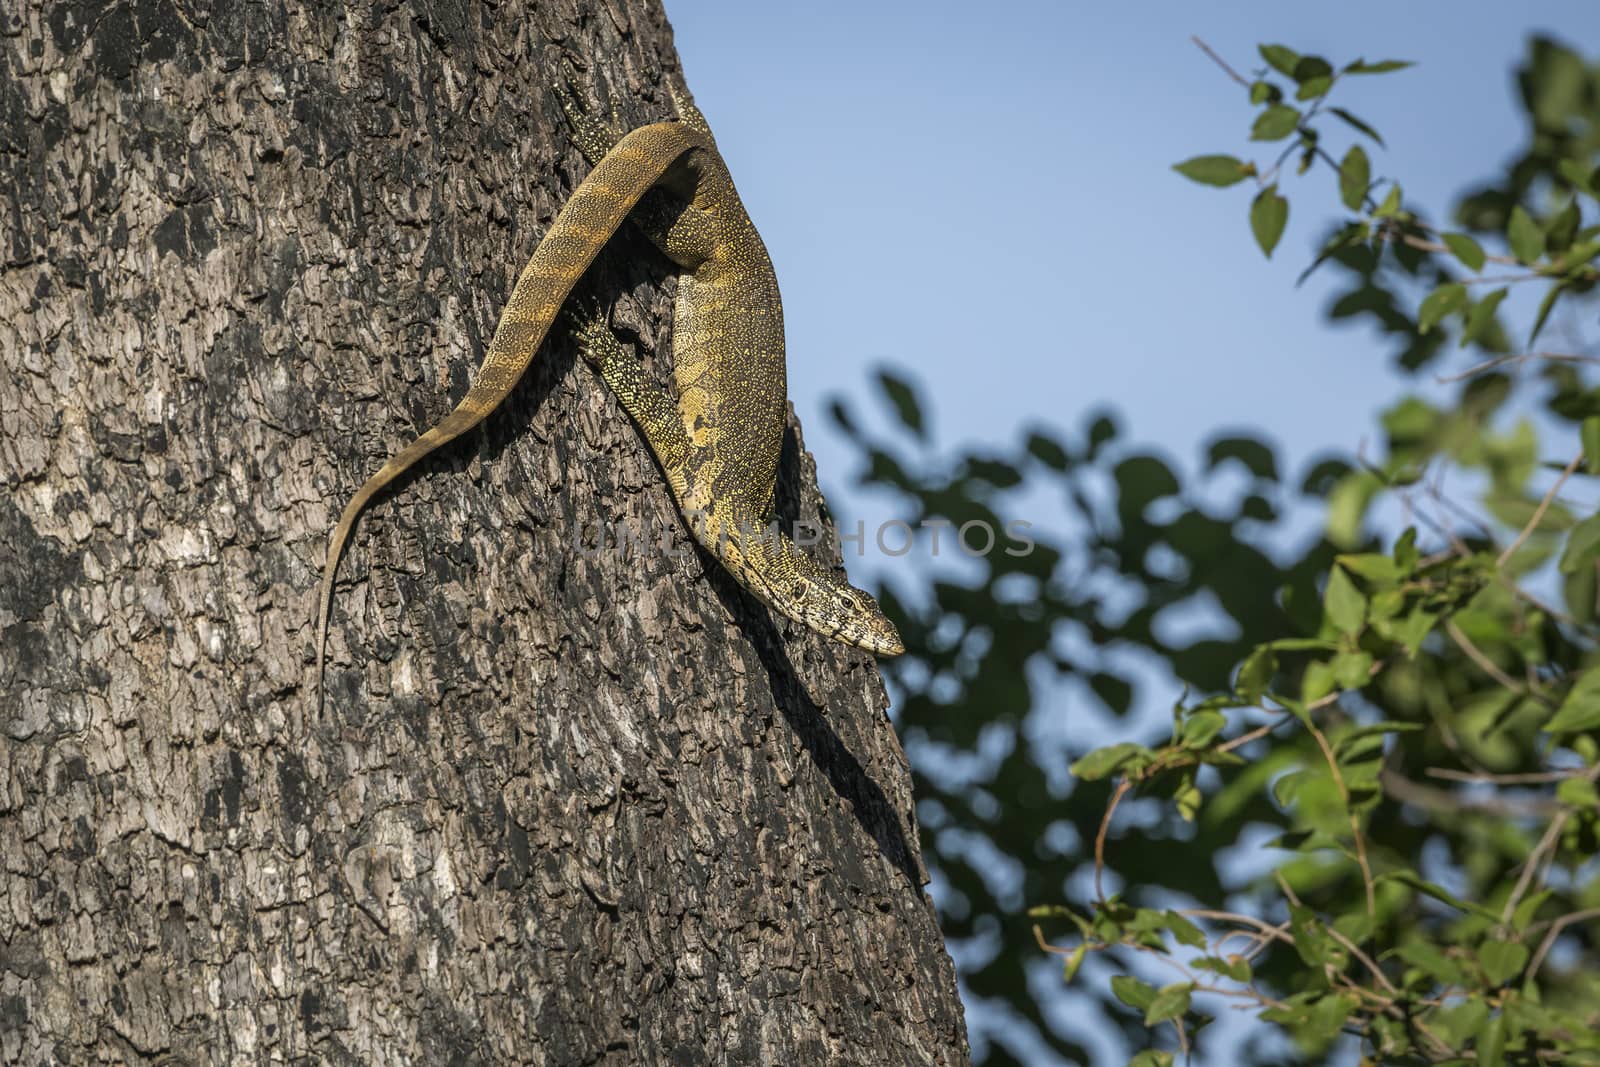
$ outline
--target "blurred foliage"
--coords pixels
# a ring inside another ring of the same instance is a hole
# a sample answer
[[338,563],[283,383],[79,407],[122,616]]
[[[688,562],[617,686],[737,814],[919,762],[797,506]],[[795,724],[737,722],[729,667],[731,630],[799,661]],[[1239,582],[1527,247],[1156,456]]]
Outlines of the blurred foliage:
[[[989,451],[939,455],[915,387],[886,373],[879,380],[897,430],[876,438],[840,403],[834,418],[863,450],[866,485],[893,494],[904,518],[946,538],[1007,527],[1007,516],[1056,504],[1068,513],[1067,536],[1030,528],[985,554],[963,552],[924,587],[882,590],[909,652],[886,666],[918,784],[919,812],[946,931],[969,999],[1002,1022],[973,1037],[987,1064],[1021,1063],[1035,1045],[1089,1063],[1082,1022],[1046,1011],[1059,988],[1038,981],[1041,961],[1060,961],[1085,1013],[1120,1026],[1139,1065],[1166,1064],[1209,1041],[1203,1030],[1218,1006],[1244,1005],[1257,1022],[1237,1061],[1324,1062],[1333,1055],[1391,1064],[1600,1063],[1600,741],[1600,628],[1595,624],[1600,518],[1590,513],[1600,462],[1600,389],[1582,327],[1592,322],[1600,242],[1600,67],[1553,40],[1534,38],[1518,75],[1530,139],[1501,174],[1459,199],[1452,228],[1437,226],[1372,164],[1383,143],[1373,124],[1332,103],[1343,80],[1401,71],[1404,62],[1333,64],[1279,45],[1261,46],[1259,71],[1243,76],[1214,56],[1247,97],[1246,138],[1278,154],[1260,162],[1213,153],[1177,165],[1183,177],[1222,188],[1252,182],[1248,231],[1270,256],[1289,218],[1291,174],[1331,173],[1338,217],[1311,268],[1339,272],[1329,320],[1368,319],[1393,347],[1398,366],[1433,378],[1384,410],[1381,456],[1316,461],[1290,480],[1269,442],[1234,432],[1208,442],[1195,475],[1124,438],[1111,416],[1092,415],[1076,433],[1034,428]],[[1516,284],[1537,292],[1522,323],[1502,305]],[[1563,351],[1532,348],[1560,322]],[[1153,734],[1148,709],[1177,702]],[[1304,537],[1306,514],[1320,515],[1319,533]]]

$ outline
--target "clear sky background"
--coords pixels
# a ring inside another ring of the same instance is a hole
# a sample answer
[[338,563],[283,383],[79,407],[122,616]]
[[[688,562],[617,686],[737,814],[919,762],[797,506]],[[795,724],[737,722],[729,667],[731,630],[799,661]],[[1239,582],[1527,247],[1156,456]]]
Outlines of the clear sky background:
[[1262,66],[1254,46],[1271,40],[1342,63],[1358,57],[1413,59],[1410,71],[1340,83],[1337,99],[1384,134],[1387,152],[1370,145],[1375,176],[1395,176],[1418,202],[1439,207],[1521,143],[1512,72],[1531,30],[1545,29],[1579,46],[1600,40],[1600,1],[1585,0],[1410,2],[1351,0],[1336,4],[1133,2],[873,2],[749,3],[742,0],[665,0],[687,77],[773,256],[786,305],[790,391],[836,512],[872,506],[849,491],[853,452],[825,415],[828,396],[863,393],[872,365],[894,365],[924,385],[942,445],[1008,440],[1030,420],[1077,427],[1086,411],[1106,405],[1121,413],[1128,433],[1190,462],[1216,429],[1250,426],[1279,441],[1293,461],[1330,448],[1350,452],[1373,430],[1375,411],[1400,391],[1375,379],[1390,354],[1367,328],[1331,330],[1320,316],[1330,291],[1314,279],[1298,290],[1292,285],[1338,207],[1330,175],[1285,183],[1294,205],[1288,230],[1271,263],[1256,248],[1245,225],[1251,184],[1220,191],[1185,181],[1170,165],[1200,153],[1250,154],[1245,137],[1252,114],[1242,91],[1189,41],[1196,33],[1245,74]]
[[[1246,221],[1253,184],[1215,191],[1178,177],[1172,163],[1215,151],[1270,161],[1279,146],[1246,144],[1252,112],[1242,91],[1189,40],[1197,34],[1246,76],[1262,66],[1255,45],[1272,41],[1343,64],[1357,58],[1415,60],[1406,72],[1340,83],[1334,100],[1377,126],[1389,148],[1367,145],[1375,176],[1400,179],[1410,201],[1440,212],[1524,143],[1513,74],[1531,32],[1546,31],[1593,55],[1600,38],[1600,0],[1346,0],[1340,4],[1133,2],[750,2],[746,0],[665,0],[690,88],[709,121],[778,271],[787,318],[789,386],[835,516],[871,524],[893,517],[885,503],[852,488],[857,454],[826,416],[830,397],[864,395],[874,366],[887,364],[921,385],[940,448],[1014,441],[1018,427],[1037,422],[1075,430],[1090,410],[1115,410],[1128,438],[1157,446],[1190,469],[1217,431],[1243,427],[1277,441],[1294,473],[1314,454],[1351,453],[1376,434],[1376,414],[1412,383],[1387,370],[1392,349],[1365,326],[1334,330],[1323,319],[1331,277],[1293,286],[1338,209],[1331,174],[1285,181],[1293,205],[1288,231],[1270,263],[1251,240]],[[907,562],[847,560],[859,580]],[[976,1039],[995,1022],[968,1005]],[[1059,984],[1059,967],[1044,967],[1040,982]],[[1327,144],[1337,158],[1349,141]]]

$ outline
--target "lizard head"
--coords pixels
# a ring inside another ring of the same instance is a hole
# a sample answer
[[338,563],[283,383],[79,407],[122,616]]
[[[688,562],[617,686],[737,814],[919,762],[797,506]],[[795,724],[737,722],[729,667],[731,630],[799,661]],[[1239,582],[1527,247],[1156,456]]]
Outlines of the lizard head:
[[796,577],[790,590],[787,614],[818,632],[886,657],[900,655],[906,650],[895,627],[883,613],[873,597],[861,590],[832,580],[830,576],[802,576]]

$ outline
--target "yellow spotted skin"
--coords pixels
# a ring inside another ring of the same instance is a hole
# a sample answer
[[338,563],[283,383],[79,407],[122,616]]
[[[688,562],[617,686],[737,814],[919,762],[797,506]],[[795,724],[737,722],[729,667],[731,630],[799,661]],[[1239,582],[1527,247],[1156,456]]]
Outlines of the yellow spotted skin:
[[682,120],[648,125],[622,135],[563,98],[577,142],[594,167],[569,198],[519,277],[469,392],[447,416],[387,461],[349,500],[330,539],[320,594],[316,673],[320,706],[325,645],[336,569],[354,523],[375,494],[435,449],[475,426],[498,406],[520,379],[578,279],[642,198],[646,198],[634,221],[683,271],[674,308],[673,339],[677,401],[656,384],[595,314],[582,318],[578,330],[581,349],[640,428],[663,469],[695,537],[762,601],[827,636],[889,656],[904,651],[898,635],[870,596],[833,577],[785,537],[766,534],[785,424],[786,381],[781,301],[771,263],[698,109],[674,95]]

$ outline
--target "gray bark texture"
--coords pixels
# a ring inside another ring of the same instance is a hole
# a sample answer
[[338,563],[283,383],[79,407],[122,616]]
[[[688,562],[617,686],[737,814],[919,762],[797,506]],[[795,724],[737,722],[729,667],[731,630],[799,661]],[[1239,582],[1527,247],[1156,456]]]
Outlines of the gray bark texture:
[[[668,24],[656,0],[493,4],[417,0],[341,5],[163,0],[0,1],[0,1062],[14,1063],[964,1064],[968,1059],[953,970],[923,888],[909,777],[872,659],[773,618],[692,545],[644,443],[602,384],[556,335],[503,409],[381,497],[358,527],[336,592],[326,708],[316,708],[312,650],[318,576],[337,511],[368,474],[463,395],[519,269],[586,167],[571,144],[552,87],[565,76],[632,126],[671,115],[665,79],[679,77]],[[636,234],[621,234],[584,285],[616,309],[657,374],[669,374],[671,267]],[[795,433],[784,462],[780,515],[817,519],[815,472]],[[592,550],[598,522],[665,533],[677,554]]]

